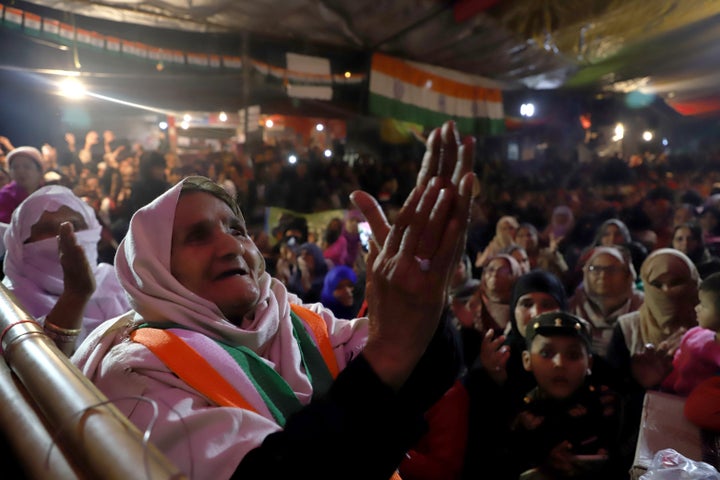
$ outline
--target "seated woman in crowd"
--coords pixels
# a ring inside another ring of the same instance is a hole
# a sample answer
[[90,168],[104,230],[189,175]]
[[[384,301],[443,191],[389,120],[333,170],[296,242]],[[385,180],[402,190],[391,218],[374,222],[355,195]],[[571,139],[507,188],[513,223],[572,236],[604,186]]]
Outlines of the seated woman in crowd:
[[631,375],[633,380],[644,388],[653,387],[644,378],[639,367],[660,358],[667,362],[671,361],[674,353],[684,333],[697,324],[695,308],[698,302],[698,288],[700,280],[696,267],[686,255],[674,249],[666,248],[653,251],[642,264],[640,275],[643,281],[645,298],[643,304],[638,311],[623,315],[618,318],[608,350],[607,360],[621,371]]
[[607,352],[607,347],[611,339],[615,323],[619,316],[639,309],[643,302],[643,293],[635,289],[635,282],[636,274],[629,256],[622,253],[619,249],[612,247],[596,247],[591,253],[583,268],[583,282],[579,285],[570,301],[570,312],[589,322],[591,326],[592,344],[595,355],[605,356]]
[[599,227],[594,241],[592,246],[607,246],[624,245],[630,243],[632,240],[630,232],[628,228],[624,222],[616,218],[605,220]]
[[[132,299],[135,311],[94,331],[73,358],[82,371],[142,430],[152,421],[150,440],[192,478],[390,478],[405,454],[423,432],[423,413],[442,396],[454,380],[453,352],[438,334],[446,303],[448,283],[464,245],[472,187],[472,143],[459,146],[453,124],[449,123],[431,133],[417,184],[391,227],[370,194],[354,191],[352,199],[369,221],[374,237],[367,265],[368,319],[339,320],[320,305],[305,305],[265,272],[261,255],[247,233],[243,217],[231,197],[207,179],[189,177],[137,212],[118,251],[116,266],[121,283]],[[202,358],[203,374],[198,379],[182,367],[187,358]],[[189,355],[162,352],[154,340],[161,338]]]
[[[4,238],[7,250],[4,263],[4,285],[13,293],[28,312],[44,324],[45,329],[65,353],[69,353],[94,329],[104,321],[130,311],[130,305],[126,295],[119,283],[112,265],[97,262],[101,228],[93,210],[70,190],[61,186],[47,186],[41,188],[28,197],[15,211]],[[60,228],[67,221],[72,228],[63,232]],[[62,259],[58,251],[58,235],[60,235]]]
[[515,238],[515,242],[526,251],[531,269],[540,268],[556,275],[561,278],[568,269],[568,265],[562,255],[558,250],[559,242],[563,238],[558,238],[553,235],[548,247],[540,247],[538,233],[536,227],[529,223],[521,223],[518,228]]
[[6,160],[12,181],[0,189],[0,222],[9,223],[13,212],[28,196],[43,185],[43,177],[42,154],[34,147],[25,146],[13,149],[7,156]]
[[323,238],[324,249],[323,254],[324,258],[330,261],[332,266],[346,265],[348,254],[347,250],[348,246],[346,237],[342,234],[343,230],[343,224],[341,218],[333,218],[327,223]]
[[331,310],[336,317],[341,318],[355,318],[357,312],[355,308],[354,289],[357,282],[357,276],[352,268],[344,265],[340,265],[332,268],[325,277],[323,288],[321,295],[321,301],[323,305]]
[[565,277],[565,284],[569,292],[574,292],[581,284],[584,277],[584,273],[583,269],[594,249],[600,246],[609,247],[626,245],[632,242],[631,234],[625,223],[616,218],[605,220],[599,227],[592,229],[595,233],[592,242],[581,250],[576,260],[572,269]]
[[498,221],[496,225],[496,233],[484,250],[478,253],[474,264],[476,268],[483,268],[489,261],[492,257],[500,253],[513,244],[516,232],[519,224],[516,218],[511,216],[503,216]]
[[638,311],[619,316],[606,355],[607,362],[616,370],[616,374],[623,397],[624,423],[623,441],[620,449],[625,457],[632,458],[637,442],[638,426],[641,419],[645,390],[657,387],[662,375],[658,376],[658,371],[666,372],[670,367],[675,352],[685,332],[697,324],[695,309],[698,299],[699,274],[691,260],[683,253],[669,247],[653,251],[642,264],[640,274],[644,287],[645,301]]
[[324,282],[328,269],[328,264],[324,258],[322,249],[316,244],[312,242],[306,242],[301,245],[299,249],[299,254],[297,258],[297,268],[293,273],[288,282],[288,290],[293,293],[298,295],[305,303],[311,303],[320,302],[321,294]]
[[[701,275],[701,278],[708,276],[711,272],[712,264],[714,258],[706,247],[703,236],[702,227],[696,222],[676,225],[673,230],[672,237],[672,248],[680,251],[687,255],[695,265]],[[703,275],[706,270],[708,270],[707,274]]]
[[519,245],[513,244],[502,251],[501,253],[507,254],[513,257],[517,261],[521,268],[521,274],[528,273],[531,269],[529,258],[527,253],[525,249]]
[[459,324],[460,335],[463,352],[468,368],[471,366],[480,351],[480,346],[486,333],[491,331],[498,336],[509,330],[511,317],[510,304],[512,289],[515,282],[522,273],[520,265],[512,256],[505,254],[498,254],[491,259],[483,270],[480,284],[462,308],[454,308],[453,311]]

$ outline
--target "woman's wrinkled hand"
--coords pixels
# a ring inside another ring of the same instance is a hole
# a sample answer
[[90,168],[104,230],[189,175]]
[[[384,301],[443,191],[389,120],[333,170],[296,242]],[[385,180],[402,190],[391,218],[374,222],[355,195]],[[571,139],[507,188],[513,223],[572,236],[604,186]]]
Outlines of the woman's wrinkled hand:
[[63,222],[60,226],[58,238],[59,258],[63,270],[64,280],[64,293],[74,295],[80,298],[87,298],[91,297],[95,290],[95,278],[82,247],[78,245],[75,236],[73,226],[70,222]]
[[368,341],[364,351],[365,357],[384,382],[398,389],[405,381],[424,352],[438,325],[446,300],[450,279],[464,249],[473,182],[472,165],[474,146],[472,139],[467,140],[460,146],[453,122],[448,122],[429,136],[416,186],[408,197],[393,225],[389,225],[378,203],[367,192],[355,191],[351,196],[352,201],[362,212],[370,225],[373,235],[367,262],[367,279],[366,292],[370,325]]

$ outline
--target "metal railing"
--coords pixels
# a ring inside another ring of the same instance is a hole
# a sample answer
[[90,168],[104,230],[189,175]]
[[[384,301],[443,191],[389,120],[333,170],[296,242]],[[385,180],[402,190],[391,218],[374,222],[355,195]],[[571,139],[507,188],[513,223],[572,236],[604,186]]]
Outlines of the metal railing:
[[23,470],[29,478],[76,479],[94,478],[126,480],[180,479],[186,477],[153,445],[143,441],[143,435],[68,359],[43,332],[42,328],[23,309],[5,287],[0,284],[0,344],[3,354],[0,365],[0,426]]

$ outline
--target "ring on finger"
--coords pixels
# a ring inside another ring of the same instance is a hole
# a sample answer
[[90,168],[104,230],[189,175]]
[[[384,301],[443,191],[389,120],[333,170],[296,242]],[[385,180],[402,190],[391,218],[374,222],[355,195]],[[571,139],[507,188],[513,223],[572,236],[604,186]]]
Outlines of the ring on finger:
[[431,264],[431,260],[415,256],[415,259],[418,263],[420,271],[425,272],[431,271],[430,270]]

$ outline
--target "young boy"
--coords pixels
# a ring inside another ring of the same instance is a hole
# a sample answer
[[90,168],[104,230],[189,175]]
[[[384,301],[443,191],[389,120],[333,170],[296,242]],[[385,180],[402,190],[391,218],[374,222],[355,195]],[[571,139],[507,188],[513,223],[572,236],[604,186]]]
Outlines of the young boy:
[[609,448],[614,442],[619,427],[614,410],[605,408],[602,403],[600,390],[593,387],[587,380],[592,364],[590,349],[591,339],[587,322],[571,314],[562,312],[548,312],[535,317],[529,324],[526,331],[527,350],[523,352],[523,365],[526,370],[532,372],[537,382],[537,387],[526,395],[512,425],[511,442],[512,451],[517,453],[518,466],[523,478],[608,478],[610,463],[608,459]]
[[701,382],[720,373],[720,338],[718,333],[720,329],[720,273],[715,273],[703,280],[699,288],[699,302],[695,309],[699,326],[693,328],[687,331],[682,338],[680,346],[674,354],[672,370],[662,383],[662,388],[673,392],[679,395],[687,396]]

